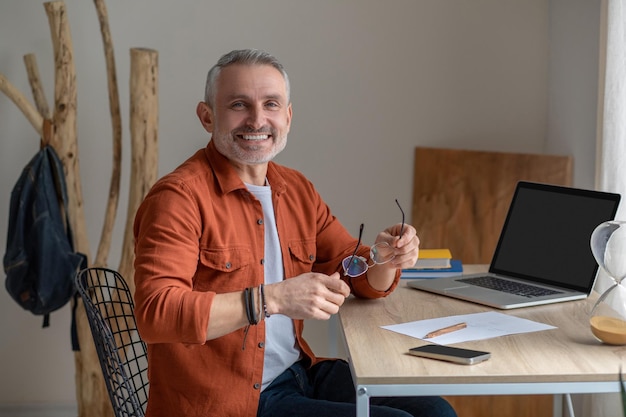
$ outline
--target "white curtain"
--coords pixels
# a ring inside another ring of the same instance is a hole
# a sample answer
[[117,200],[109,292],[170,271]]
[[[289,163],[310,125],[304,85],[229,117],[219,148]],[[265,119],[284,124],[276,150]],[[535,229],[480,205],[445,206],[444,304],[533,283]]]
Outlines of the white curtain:
[[598,152],[598,165],[597,175],[598,187],[603,190],[621,193],[624,198],[616,218],[626,220],[626,0],[604,0],[604,30],[605,36],[602,35],[604,55],[601,64],[605,69],[600,71],[604,76],[600,86]]
[[[603,15],[601,43],[599,100],[596,175],[596,186],[601,190],[619,193],[623,196],[615,219],[626,220],[626,0],[603,0]],[[600,274],[595,289],[600,293],[611,284],[607,276]]]
[[[623,196],[615,219],[626,220],[626,0],[603,0],[603,16],[601,40],[601,46],[598,124],[598,139],[596,173],[596,182],[598,189],[619,193]],[[584,402],[584,416],[603,417],[613,417],[622,416],[620,394],[599,394],[587,396]],[[595,289],[599,292],[604,291],[611,283],[610,278],[600,272]],[[620,370],[616,363],[616,373]]]

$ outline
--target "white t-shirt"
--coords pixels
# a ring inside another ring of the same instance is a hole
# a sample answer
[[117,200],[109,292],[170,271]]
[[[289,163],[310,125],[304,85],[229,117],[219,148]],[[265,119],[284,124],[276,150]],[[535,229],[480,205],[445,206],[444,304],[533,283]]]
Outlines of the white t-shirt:
[[[300,351],[296,344],[295,333],[292,320],[288,317],[280,314],[274,314],[265,319],[266,325],[265,350],[262,389],[266,388],[275,378],[281,374],[300,358]],[[279,282],[284,279],[284,270],[272,199],[271,187],[246,184],[248,189],[261,203],[264,215],[265,237],[264,266],[264,283],[269,284]]]

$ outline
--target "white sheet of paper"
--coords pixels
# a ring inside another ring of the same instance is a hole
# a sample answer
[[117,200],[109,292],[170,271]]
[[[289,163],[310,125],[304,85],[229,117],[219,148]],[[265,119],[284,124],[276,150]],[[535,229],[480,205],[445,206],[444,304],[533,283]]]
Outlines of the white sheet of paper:
[[[464,315],[451,316],[417,321],[393,325],[381,326],[382,328],[416,338],[443,345],[475,340],[480,340],[512,334],[524,333],[554,329],[553,326],[505,314],[491,311],[487,312]],[[423,337],[433,331],[462,322],[467,324],[466,328],[429,339]]]

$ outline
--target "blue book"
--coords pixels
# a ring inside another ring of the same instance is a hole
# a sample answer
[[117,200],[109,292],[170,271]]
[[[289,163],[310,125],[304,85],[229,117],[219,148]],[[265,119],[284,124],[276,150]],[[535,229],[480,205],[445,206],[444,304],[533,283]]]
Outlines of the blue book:
[[422,279],[435,278],[446,277],[451,276],[462,275],[463,271],[463,268],[461,260],[451,259],[451,268],[439,269],[422,269],[410,268],[402,270],[401,278],[411,279],[414,278]]

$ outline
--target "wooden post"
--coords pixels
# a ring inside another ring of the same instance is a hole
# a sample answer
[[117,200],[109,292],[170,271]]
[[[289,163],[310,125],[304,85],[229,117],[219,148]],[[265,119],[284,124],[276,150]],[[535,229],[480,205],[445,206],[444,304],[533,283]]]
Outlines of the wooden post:
[[105,266],[111,245],[111,241],[117,210],[119,198],[121,170],[122,136],[121,117],[120,113],[119,94],[117,86],[117,79],[113,45],[108,22],[108,14],[104,0],[94,0],[100,25],[106,62],[110,112],[111,113],[113,144],[112,172],[109,190],[109,196],[105,213],[105,219],[103,224],[100,242],[96,254],[94,266]]
[[[56,151],[64,165],[68,195],[68,213],[76,250],[86,255],[91,259],[87,234],[78,159],[77,124],[77,101],[76,80],[72,40],[65,5],[62,1],[44,3],[49,22],[54,55],[55,79],[53,121],[54,130],[50,143]],[[77,330],[81,350],[75,353],[77,402],[80,417],[104,417],[113,415],[112,409],[105,386],[97,355],[83,306],[80,302],[76,310]]]
[[126,279],[129,286],[134,294],[134,248],[133,225],[136,210],[150,188],[156,181],[158,170],[158,54],[155,50],[140,48],[131,48],[130,111],[131,149],[132,155],[129,197],[121,260],[118,270]]
[[86,230],[78,160],[77,137],[77,104],[76,79],[71,35],[64,3],[59,1],[44,4],[49,21],[53,46],[55,65],[55,80],[53,122],[54,130],[51,144],[57,152],[65,167],[66,180],[68,191],[68,211],[74,237],[74,243],[77,250],[89,256],[89,243]]
[[44,118],[39,114],[37,110],[28,100],[13,84],[8,81],[4,75],[0,74],[0,89],[7,97],[13,101],[16,106],[17,106],[40,136],[43,137],[43,122]]
[[29,82],[35,103],[40,115],[46,119],[51,119],[52,115],[49,109],[48,105],[40,78],[39,71],[35,55],[33,54],[28,54],[23,57],[28,76]]

